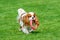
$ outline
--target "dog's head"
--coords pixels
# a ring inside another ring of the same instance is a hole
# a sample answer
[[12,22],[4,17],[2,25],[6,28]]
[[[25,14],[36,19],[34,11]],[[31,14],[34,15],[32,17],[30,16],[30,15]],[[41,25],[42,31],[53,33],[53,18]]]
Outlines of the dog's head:
[[35,23],[38,27],[39,23],[36,15],[34,12],[30,12],[26,14],[23,18],[24,23],[28,25],[29,25],[30,20],[32,20],[34,24]]
[[35,16],[36,16],[34,12],[29,12],[28,15],[29,20],[35,20]]

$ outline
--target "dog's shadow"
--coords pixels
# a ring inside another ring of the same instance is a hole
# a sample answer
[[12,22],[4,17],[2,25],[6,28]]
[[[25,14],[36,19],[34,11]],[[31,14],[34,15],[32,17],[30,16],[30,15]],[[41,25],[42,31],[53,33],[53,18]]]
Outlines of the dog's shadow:
[[41,32],[37,31],[32,31],[31,33],[35,34],[39,34]]

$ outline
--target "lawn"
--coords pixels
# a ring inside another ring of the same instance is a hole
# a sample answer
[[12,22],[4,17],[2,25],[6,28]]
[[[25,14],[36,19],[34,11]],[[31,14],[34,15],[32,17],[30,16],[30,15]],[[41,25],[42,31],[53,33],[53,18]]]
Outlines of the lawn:
[[[60,40],[60,0],[0,0],[0,40]],[[18,30],[19,26],[19,24],[18,24],[16,19],[17,15],[17,10],[18,8],[22,8],[26,10],[27,12],[31,11],[35,12],[38,17],[40,25],[36,31],[36,32],[31,33],[27,35],[28,34],[25,34]]]

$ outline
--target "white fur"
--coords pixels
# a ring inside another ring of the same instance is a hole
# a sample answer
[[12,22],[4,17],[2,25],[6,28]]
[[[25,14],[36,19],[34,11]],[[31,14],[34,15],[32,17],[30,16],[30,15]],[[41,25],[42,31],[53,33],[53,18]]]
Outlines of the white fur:
[[29,12],[29,15],[30,13],[33,17],[34,13],[35,12]]
[[[24,9],[21,8],[18,9],[18,21],[20,19],[20,25],[23,26],[23,22],[21,18],[21,14],[23,19],[23,16],[25,16],[26,15],[26,12],[24,11]],[[23,13],[24,15],[22,15]],[[25,14],[24,13],[25,13]]]
[[18,14],[20,17],[22,13],[27,13],[23,10],[25,9],[19,8],[18,10]]
[[28,19],[31,20],[35,20],[31,18],[35,17],[33,16],[34,14],[34,12],[29,12],[29,14],[33,15]]
[[25,25],[22,29],[23,32],[27,34],[29,34],[29,31],[28,31],[26,26]]
[[[20,19],[20,22],[19,23],[21,27],[24,27],[21,29],[24,33],[29,34],[29,32],[33,31],[32,29],[30,30],[28,30],[26,26],[23,26],[24,24],[22,20],[24,15],[25,16],[27,13],[24,11],[24,9],[20,8],[18,9],[18,18],[17,19],[19,20]],[[34,13],[33,12],[29,12],[29,14],[31,14],[32,16],[31,18],[28,19],[31,20],[33,16]],[[21,18],[22,17],[22,19]],[[23,13],[24,13],[24,14]],[[23,15],[22,15],[23,14]],[[21,15],[22,15],[22,16]]]
[[[21,8],[18,9],[18,18],[17,19],[19,20],[20,19],[20,22],[19,22],[21,27],[24,27],[21,29],[23,32],[27,34],[29,33],[27,29],[26,26],[23,26],[24,24],[22,20],[21,17],[23,18],[23,16],[25,16],[26,15],[26,12],[24,11],[24,9]],[[23,15],[22,14],[23,14]],[[22,15],[22,16],[21,15]]]

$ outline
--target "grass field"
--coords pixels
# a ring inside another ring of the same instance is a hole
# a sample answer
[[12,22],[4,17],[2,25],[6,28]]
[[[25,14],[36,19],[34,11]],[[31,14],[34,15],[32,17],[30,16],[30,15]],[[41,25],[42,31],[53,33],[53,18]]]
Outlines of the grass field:
[[[0,40],[60,40],[60,0],[0,0]],[[27,35],[23,33],[18,30],[19,26],[19,25],[16,20],[17,14],[17,10],[18,8],[22,8],[26,10],[27,12],[31,11],[35,12],[38,17],[40,24],[39,28],[36,30],[36,32],[31,33]]]

